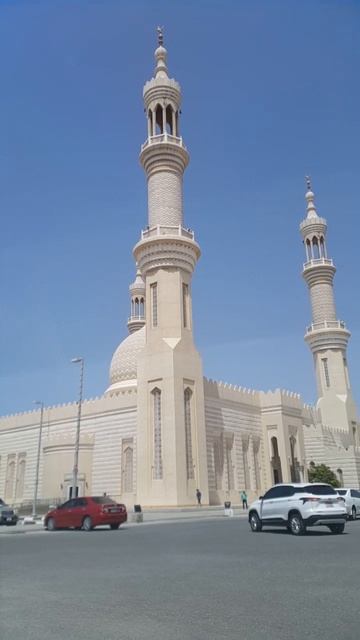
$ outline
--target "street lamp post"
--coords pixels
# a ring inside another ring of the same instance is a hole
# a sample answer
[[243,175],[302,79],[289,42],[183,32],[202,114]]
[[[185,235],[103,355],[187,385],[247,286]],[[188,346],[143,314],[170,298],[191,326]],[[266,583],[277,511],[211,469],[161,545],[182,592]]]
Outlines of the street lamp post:
[[35,404],[40,406],[40,420],[39,429],[38,444],[37,457],[36,468],[35,481],[33,503],[32,515],[35,519],[37,508],[37,501],[39,478],[40,457],[41,453],[41,444],[43,424],[44,403],[41,401],[34,401],[34,405]]
[[74,460],[73,472],[72,487],[72,498],[75,498],[77,494],[76,492],[77,488],[78,476],[79,444],[80,446],[80,429],[81,415],[83,392],[84,361],[83,357],[78,357],[71,360],[72,363],[76,363],[81,365],[80,372],[80,385],[78,405],[77,421],[75,441]]

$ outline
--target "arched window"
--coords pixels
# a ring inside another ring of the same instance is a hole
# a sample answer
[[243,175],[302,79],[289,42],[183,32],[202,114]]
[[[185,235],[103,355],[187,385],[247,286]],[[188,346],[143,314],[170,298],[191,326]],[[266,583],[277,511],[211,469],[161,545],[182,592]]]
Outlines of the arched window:
[[227,440],[226,443],[226,456],[227,478],[227,487],[228,491],[230,491],[234,489],[234,471],[232,457],[232,443]]
[[154,479],[163,479],[162,450],[162,439],[161,406],[161,393],[160,389],[156,388],[152,391],[153,401],[153,451],[154,449],[153,458],[153,475]]
[[320,257],[325,258],[326,256],[325,243],[324,238],[322,235],[320,238]]
[[153,283],[150,285],[151,303],[152,328],[153,327],[157,327],[158,325],[158,309],[157,298],[158,300],[157,293],[157,283]]
[[156,107],[155,114],[155,134],[158,135],[164,133],[163,128],[163,110],[162,106],[158,104]]
[[281,461],[278,450],[278,443],[277,439],[274,435],[271,439],[271,445],[272,453],[271,464],[273,472],[273,478],[274,484],[282,483],[282,472]]
[[272,437],[271,439],[272,451],[272,456],[275,457],[279,457],[278,448],[277,438],[276,437]]
[[26,467],[26,460],[24,455],[20,458],[19,459],[17,473],[16,489],[15,493],[16,495],[16,499],[19,500],[23,498],[24,490],[25,473]]
[[190,326],[189,301],[189,288],[188,284],[184,283],[183,282],[182,289],[182,296],[183,318],[183,324],[184,328],[189,328]]
[[140,316],[143,317],[144,317],[145,313],[144,298],[141,298],[140,301]]
[[244,477],[244,488],[246,489],[250,489],[250,474],[248,453],[249,449],[249,439],[247,438],[242,441],[242,455],[243,459]]
[[214,471],[214,479],[215,489],[219,490],[222,489],[223,466],[222,449],[221,444],[219,439],[216,439],[213,444]]
[[139,299],[137,298],[135,298],[135,316],[138,317],[139,315]]
[[192,392],[190,388],[186,388],[184,392],[184,402],[185,424],[185,434],[186,456],[187,479],[194,479],[194,469],[192,449],[192,437],[191,414],[191,404]]
[[306,242],[306,249],[307,261],[310,261],[312,257],[311,244],[309,239],[307,239]]
[[173,110],[171,105],[166,106],[166,132],[172,135],[173,135],[173,123],[174,125],[173,116]]
[[291,481],[294,482],[298,482],[300,481],[298,465],[298,462],[296,454],[296,439],[294,436],[290,436],[289,443],[290,441],[290,469]]
[[151,110],[152,109],[149,109],[148,114],[148,135],[150,136],[154,135],[153,118],[153,114]]
[[124,451],[123,460],[124,470],[123,468],[124,485],[123,489],[124,493],[133,493],[133,448],[129,445]]
[[9,456],[8,461],[6,474],[5,489],[5,500],[12,501],[14,492],[15,472],[15,463],[14,456]]
[[253,440],[253,453],[254,459],[255,481],[255,488],[256,490],[260,489],[260,471],[259,458],[259,454],[260,442],[258,441],[254,442]]
[[320,258],[320,254],[318,238],[315,236],[314,235],[312,242],[313,251],[313,255],[314,259],[318,259]]

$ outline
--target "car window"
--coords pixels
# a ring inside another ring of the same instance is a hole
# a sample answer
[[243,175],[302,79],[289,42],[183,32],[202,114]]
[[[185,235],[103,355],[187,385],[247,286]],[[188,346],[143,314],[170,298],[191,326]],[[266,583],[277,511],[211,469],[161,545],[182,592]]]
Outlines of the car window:
[[315,485],[317,484],[311,485],[312,484],[308,485],[304,488],[305,493],[309,493],[315,495],[336,495],[337,493],[334,488],[329,485]]
[[360,491],[352,489],[351,489],[350,493],[351,497],[360,498]]
[[342,496],[345,496],[347,492],[347,490],[345,490],[337,489],[337,493]]
[[107,496],[102,496],[98,497],[92,497],[92,501],[98,504],[116,504],[114,500],[113,500]]
[[283,487],[281,485],[277,485],[269,490],[264,496],[263,499],[265,500],[277,498],[282,496]]
[[73,500],[73,503],[75,503],[71,506],[76,507],[82,507],[87,505],[86,499],[84,498],[77,498]]
[[294,495],[295,491],[295,489],[293,486],[287,485],[282,485],[278,487],[279,491],[276,497],[288,497]]
[[76,499],[72,499],[68,501],[61,507],[66,509],[73,508],[75,505],[76,507]]
[[57,509],[63,509],[68,508],[69,504],[72,501],[70,500],[64,503],[57,506]]

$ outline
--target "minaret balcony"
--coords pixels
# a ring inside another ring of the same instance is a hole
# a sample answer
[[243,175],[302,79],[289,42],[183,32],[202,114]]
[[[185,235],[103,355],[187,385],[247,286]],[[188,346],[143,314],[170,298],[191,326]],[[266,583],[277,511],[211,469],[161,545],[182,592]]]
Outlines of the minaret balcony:
[[334,329],[345,329],[346,331],[346,325],[344,321],[339,320],[331,321],[326,320],[322,322],[313,323],[308,326],[306,330],[306,334],[312,333],[312,332],[321,330]]
[[178,236],[185,238],[193,240],[195,239],[194,232],[189,228],[185,228],[180,225],[176,226],[169,226],[158,225],[151,227],[149,227],[141,232],[141,240],[143,240],[159,236]]
[[178,268],[193,274],[196,263],[200,256],[200,248],[194,237],[194,232],[190,229],[183,228],[181,225],[175,226],[156,225],[143,230],[140,241],[136,244],[133,250],[134,257],[144,278],[150,270],[160,268]]
[[305,270],[313,267],[322,266],[329,266],[334,267],[333,260],[329,258],[327,258],[321,257],[323,258],[312,259],[308,261],[303,264],[303,269]]
[[141,147],[141,151],[142,151],[149,146],[156,144],[163,143],[168,143],[176,145],[186,150],[182,137],[178,137],[167,133],[163,133],[165,134],[161,134],[153,136],[149,136],[145,143]]
[[134,315],[129,317],[128,319],[128,323],[133,322],[140,322],[144,323],[145,321],[145,315],[141,314],[143,315]]

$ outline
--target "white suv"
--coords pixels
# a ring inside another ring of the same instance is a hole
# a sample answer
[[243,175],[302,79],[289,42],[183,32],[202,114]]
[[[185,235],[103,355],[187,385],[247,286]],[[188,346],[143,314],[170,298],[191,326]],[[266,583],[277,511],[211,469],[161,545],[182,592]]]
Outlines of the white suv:
[[355,520],[357,515],[360,515],[360,490],[348,488],[340,488],[342,489],[337,489],[337,493],[344,498],[348,516],[350,519]]
[[322,525],[328,526],[331,532],[335,534],[343,533],[347,517],[347,513],[344,498],[338,495],[337,491],[330,485],[317,483],[312,484],[306,483],[291,483],[287,484],[277,484],[268,491],[250,506],[249,513],[249,523],[253,532],[259,532],[265,526],[278,526],[287,527],[288,531],[295,535],[304,535],[307,527]]

